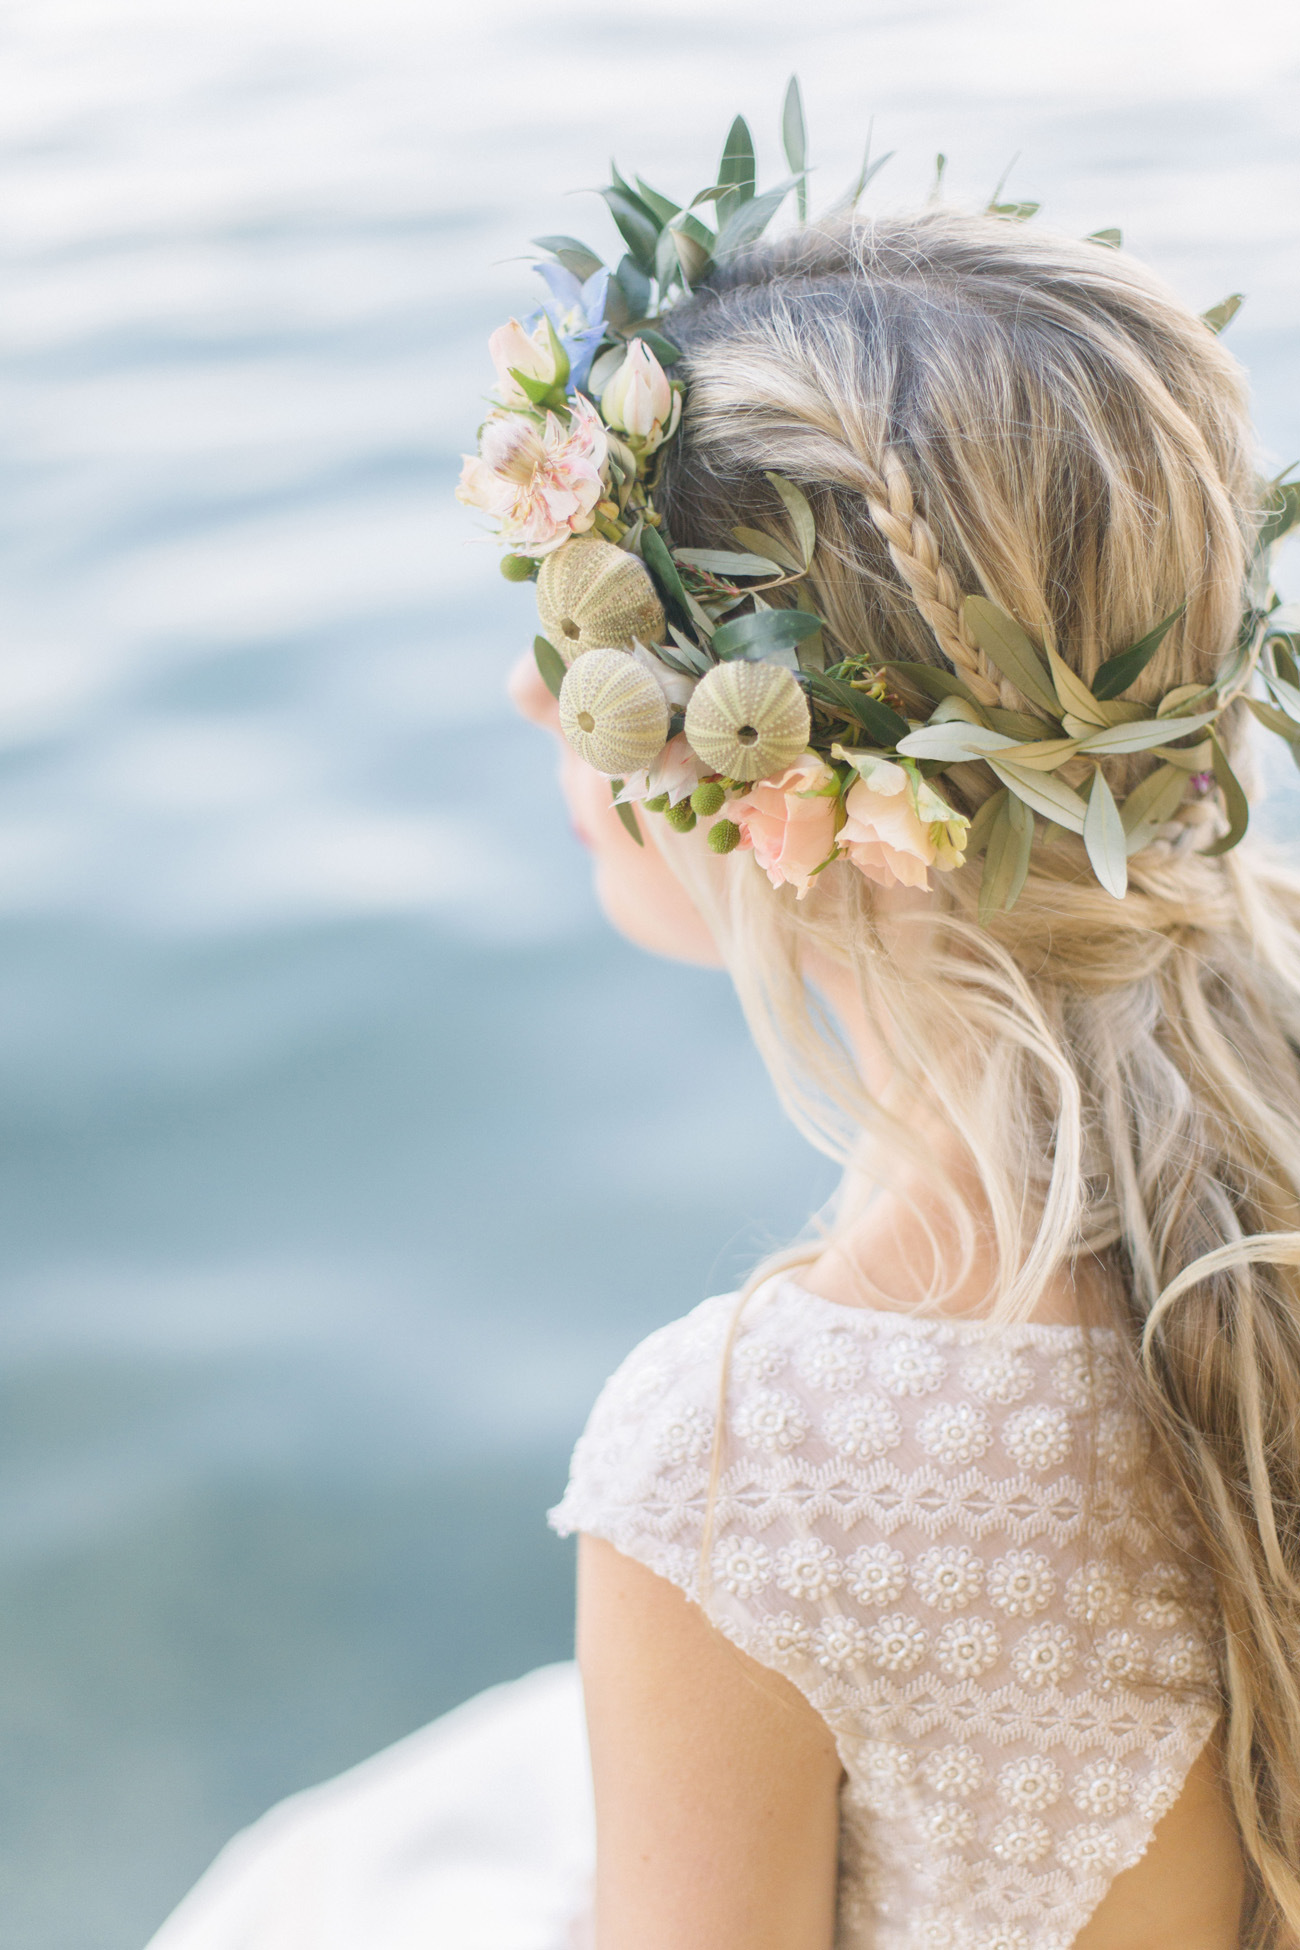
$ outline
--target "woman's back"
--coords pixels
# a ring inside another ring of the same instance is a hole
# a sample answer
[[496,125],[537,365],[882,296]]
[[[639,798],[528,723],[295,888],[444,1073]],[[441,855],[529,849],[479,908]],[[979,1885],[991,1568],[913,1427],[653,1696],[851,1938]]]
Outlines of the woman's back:
[[[1141,1859],[1218,1720],[1210,1651],[1213,1594],[1191,1578],[1183,1558],[1191,1533],[1174,1500],[1151,1482],[1142,1422],[1122,1398],[1112,1336],[1071,1326],[935,1320],[836,1305],[779,1276],[744,1303],[719,1298],[644,1342],[607,1386],[579,1448],[556,1527],[597,1535],[693,1596],[734,1646],[793,1683],[833,1732],[842,1767],[840,1943],[889,1950],[968,1944],[1062,1950],[1074,1942],[1117,1878]],[[725,1360],[725,1419],[714,1473],[715,1412]]]

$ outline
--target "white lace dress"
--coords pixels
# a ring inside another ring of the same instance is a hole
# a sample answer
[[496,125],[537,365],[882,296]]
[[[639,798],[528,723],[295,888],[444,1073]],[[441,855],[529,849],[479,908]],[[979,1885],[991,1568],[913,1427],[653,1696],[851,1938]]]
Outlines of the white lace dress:
[[[555,1528],[597,1534],[690,1593],[739,1647],[795,1682],[832,1728],[843,1764],[838,1950],[1067,1950],[1115,1875],[1138,1860],[1215,1724],[1207,1602],[1178,1564],[1185,1536],[1177,1510],[1152,1487],[1141,1425],[1120,1400],[1112,1337],[1067,1326],[958,1323],[835,1306],[780,1277],[745,1305],[728,1363],[723,1457],[701,1577],[719,1375],[737,1301],[724,1295],[647,1338],[607,1383],[578,1446]],[[583,1941],[590,1872],[590,1808],[572,1680],[559,1671],[500,1689],[351,1775],[284,1806],[232,1846],[155,1940],[154,1950],[559,1950]],[[308,1922],[292,1898],[296,1883],[313,1891]],[[493,1846],[493,1808],[509,1807],[512,1818]]]

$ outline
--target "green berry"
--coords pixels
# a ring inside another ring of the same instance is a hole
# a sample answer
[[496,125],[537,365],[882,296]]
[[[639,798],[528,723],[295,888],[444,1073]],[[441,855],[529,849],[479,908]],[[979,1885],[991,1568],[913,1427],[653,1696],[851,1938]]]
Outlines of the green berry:
[[536,573],[537,565],[532,558],[515,554],[508,554],[500,559],[500,569],[503,576],[509,581],[520,582],[531,580]]
[[726,794],[722,785],[716,781],[705,781],[697,785],[691,795],[690,803],[697,814],[707,818],[718,812],[725,802]]
[[715,823],[709,831],[707,838],[709,847],[718,854],[728,854],[737,847],[741,839],[740,827],[733,821],[724,819]]
[[696,815],[688,800],[666,809],[665,817],[670,826],[680,834],[693,830],[697,822]]
[[659,813],[666,812],[669,805],[669,797],[667,793],[661,793],[642,802],[643,808],[646,812]]

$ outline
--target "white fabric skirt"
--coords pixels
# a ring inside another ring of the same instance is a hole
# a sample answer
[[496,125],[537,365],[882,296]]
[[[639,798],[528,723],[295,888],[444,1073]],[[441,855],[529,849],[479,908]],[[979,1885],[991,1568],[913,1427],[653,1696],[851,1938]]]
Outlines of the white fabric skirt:
[[580,1950],[590,1942],[590,1900],[594,1863],[594,1819],[579,1679],[574,1665],[562,1663],[491,1689],[332,1781],[289,1798],[233,1839],[152,1940],[147,1950]]

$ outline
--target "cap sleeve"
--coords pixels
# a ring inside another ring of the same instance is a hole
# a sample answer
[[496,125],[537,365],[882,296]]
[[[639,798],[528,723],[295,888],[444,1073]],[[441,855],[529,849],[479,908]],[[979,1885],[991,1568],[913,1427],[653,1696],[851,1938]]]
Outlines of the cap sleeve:
[[693,1596],[698,1596],[699,1572],[723,1356],[737,1297],[729,1295],[712,1298],[686,1316],[651,1334],[627,1358],[603,1388],[574,1451],[566,1494],[549,1515],[550,1526],[564,1537],[579,1531],[602,1538]]

